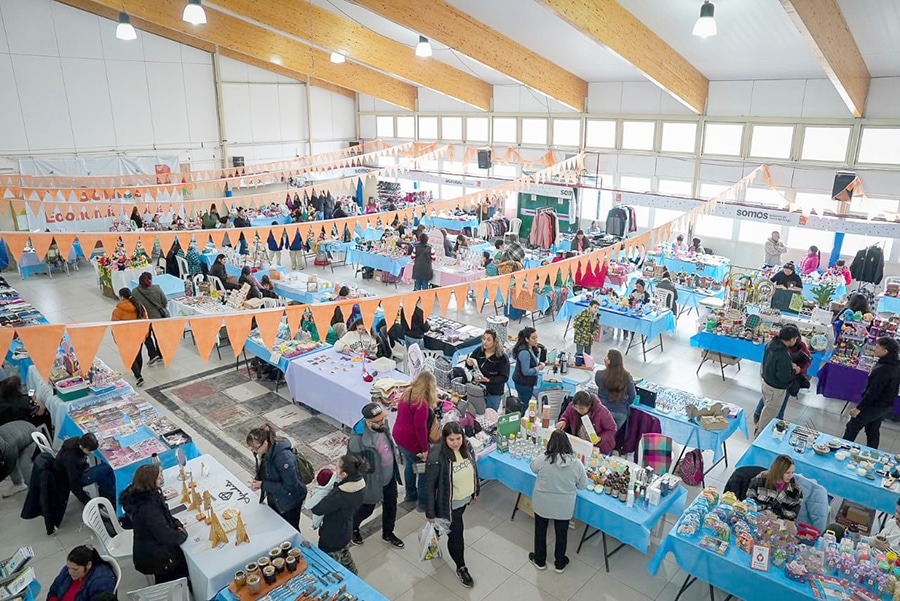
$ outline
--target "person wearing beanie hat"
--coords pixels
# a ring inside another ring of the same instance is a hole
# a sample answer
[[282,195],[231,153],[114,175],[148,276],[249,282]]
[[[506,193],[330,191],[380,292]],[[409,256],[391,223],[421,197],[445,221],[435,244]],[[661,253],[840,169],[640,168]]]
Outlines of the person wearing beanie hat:
[[792,261],[783,265],[782,270],[775,274],[769,279],[778,287],[802,290],[803,284],[801,277],[796,272],[795,266]]
[[382,502],[382,540],[400,550],[405,546],[402,540],[394,534],[397,509],[398,491],[397,486],[400,481],[399,464],[397,457],[398,452],[392,436],[387,418],[388,412],[379,403],[369,403],[362,408],[362,418],[354,427],[348,444],[347,453],[364,459],[368,466],[368,472],[363,474],[366,484],[363,504],[359,507],[354,516],[351,542],[356,545],[363,545],[363,540],[360,530],[361,523],[370,516],[378,503]]
[[[316,482],[317,486],[309,496],[307,503],[307,507],[316,507],[332,490],[338,479],[330,468],[322,468],[318,473],[316,477]],[[321,526],[324,516],[311,512],[313,529],[317,529]]]

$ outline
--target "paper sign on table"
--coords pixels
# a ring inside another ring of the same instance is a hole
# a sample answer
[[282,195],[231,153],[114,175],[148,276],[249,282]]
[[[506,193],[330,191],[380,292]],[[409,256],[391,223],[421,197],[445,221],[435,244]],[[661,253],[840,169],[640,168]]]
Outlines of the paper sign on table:
[[582,426],[583,426],[592,444],[596,444],[600,439],[596,432],[592,423],[590,419],[590,416],[586,414],[581,417]]
[[513,434],[519,435],[518,434],[520,430],[521,416],[516,412],[508,413],[503,415],[498,418],[498,433],[502,436],[509,436]]
[[769,547],[762,545],[754,545],[752,549],[751,558],[751,569],[762,571],[768,571],[769,567],[769,554],[770,550]]

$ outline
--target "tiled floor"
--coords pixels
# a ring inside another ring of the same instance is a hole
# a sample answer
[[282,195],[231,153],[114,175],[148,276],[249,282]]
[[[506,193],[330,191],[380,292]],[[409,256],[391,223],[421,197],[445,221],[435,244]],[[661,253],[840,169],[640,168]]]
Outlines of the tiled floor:
[[[395,531],[407,544],[400,552],[386,546],[376,534],[352,550],[361,575],[388,598],[402,601],[444,599],[616,601],[673,600],[684,577],[670,556],[653,578],[645,569],[649,558],[628,547],[611,559],[611,574],[604,572],[600,537],[589,540],[577,556],[574,551],[580,529],[570,531],[571,564],[565,575],[537,571],[527,560],[533,534],[533,519],[520,512],[512,522],[508,519],[516,496],[500,484],[486,484],[481,499],[465,513],[467,562],[477,585],[471,590],[461,587],[447,559],[417,562],[417,533],[424,523],[421,513],[402,511]],[[221,360],[213,352],[208,364],[202,361],[188,337],[170,367],[144,367],[144,394],[194,436],[201,449],[214,455],[242,479],[249,479],[253,459],[241,443],[248,429],[266,419],[302,445],[316,463],[328,463],[326,454],[340,435],[332,422],[291,403],[284,385],[275,394],[270,382],[247,381],[246,371],[236,372],[231,348],[223,347]],[[637,377],[734,402],[751,412],[759,396],[758,365],[747,362],[739,372],[729,367],[725,382],[709,363],[697,375],[698,351],[689,347],[688,339],[695,330],[695,318],[682,316],[675,336],[665,338],[665,352],[654,351],[644,363],[637,352],[626,357],[626,367]],[[84,266],[72,275],[34,276],[23,282],[15,272],[1,274],[53,322],[107,320],[115,302],[100,295],[91,268]],[[67,551],[92,537],[81,525],[79,503],[72,498],[64,523],[57,534],[47,537],[40,520],[19,520],[22,496],[0,500],[0,514],[5,534],[0,540],[0,559],[25,543],[35,547],[37,576],[46,586],[64,564]],[[842,403],[807,392],[787,407],[788,420],[813,423],[819,430],[840,435],[847,420],[840,415]],[[540,339],[546,346],[573,350],[572,340],[562,341],[564,324],[545,321],[538,325]],[[900,451],[900,427],[887,421],[881,431],[884,450]],[[458,313],[452,304],[449,314],[465,322],[483,325],[487,312],[480,316],[470,301]],[[122,592],[145,586],[145,581],[126,560]],[[98,354],[114,367],[122,368],[116,348],[108,337]],[[750,443],[739,433],[728,442],[729,456],[736,461]],[[711,473],[707,482],[722,486],[731,470],[720,463]],[[707,588],[696,584],[681,597],[686,601],[708,599]],[[344,282],[353,280],[352,268],[342,267],[324,277]],[[395,290],[370,281],[354,280],[356,284],[381,294]],[[651,552],[676,518],[668,517],[654,534]],[[601,358],[607,348],[624,344],[607,339],[593,348],[595,358]],[[377,512],[364,530],[375,534],[379,525]],[[316,540],[306,516],[301,523],[305,535]],[[511,323],[510,332],[515,333],[520,325]]]

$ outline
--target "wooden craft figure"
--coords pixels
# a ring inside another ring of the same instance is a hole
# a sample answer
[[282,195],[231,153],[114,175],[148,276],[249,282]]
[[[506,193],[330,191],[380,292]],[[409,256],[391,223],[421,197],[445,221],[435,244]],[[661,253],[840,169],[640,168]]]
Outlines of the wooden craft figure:
[[239,512],[237,520],[235,547],[245,542],[249,544],[250,539],[241,515]]
[[182,480],[182,496],[180,502],[183,503],[191,503],[191,494],[189,489],[185,480]]
[[202,501],[200,494],[196,490],[196,488],[192,488],[191,499],[191,503],[189,507],[188,506],[188,511],[201,511]]
[[217,547],[221,543],[227,544],[229,541],[227,535],[218,518],[214,512],[211,512],[211,516],[208,520],[210,525],[210,532],[209,539],[213,548]]

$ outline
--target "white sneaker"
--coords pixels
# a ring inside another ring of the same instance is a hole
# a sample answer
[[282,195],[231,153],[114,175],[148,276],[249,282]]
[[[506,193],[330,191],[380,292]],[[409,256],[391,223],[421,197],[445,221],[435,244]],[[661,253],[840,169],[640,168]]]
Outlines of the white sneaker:
[[2,494],[2,498],[8,498],[13,496],[28,489],[27,485],[23,484],[17,485],[14,484],[12,487]]

